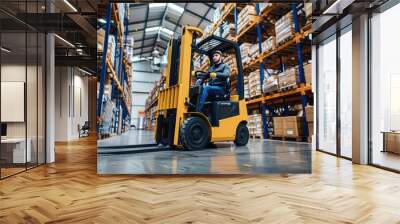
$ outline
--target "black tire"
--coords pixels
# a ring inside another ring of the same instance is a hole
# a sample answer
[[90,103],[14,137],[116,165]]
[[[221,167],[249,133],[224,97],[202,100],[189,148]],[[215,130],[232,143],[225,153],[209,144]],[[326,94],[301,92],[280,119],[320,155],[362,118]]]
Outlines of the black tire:
[[236,136],[234,142],[237,146],[243,146],[247,144],[249,139],[249,131],[245,123],[240,123],[237,128],[236,132]]
[[198,117],[188,117],[183,123],[180,129],[180,140],[183,147],[188,150],[196,150],[205,148],[208,145],[210,133],[209,132],[208,126],[205,121]]

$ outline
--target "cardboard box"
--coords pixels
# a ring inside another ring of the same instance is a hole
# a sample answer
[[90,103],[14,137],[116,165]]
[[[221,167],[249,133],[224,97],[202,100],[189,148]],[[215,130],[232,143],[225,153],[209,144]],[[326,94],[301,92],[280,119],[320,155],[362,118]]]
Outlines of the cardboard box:
[[287,137],[301,137],[303,133],[302,132],[302,117],[292,116],[288,116],[290,117],[285,117],[284,122],[284,135]]
[[312,84],[312,67],[311,63],[306,63],[303,65],[305,80],[307,84]]
[[274,135],[279,136],[283,136],[284,134],[284,117],[274,117],[273,119]]
[[305,110],[307,122],[313,122],[314,120],[314,107],[312,106],[309,106],[305,107]]
[[310,138],[313,134],[314,136],[314,122],[307,122],[308,124],[308,130],[309,136]]
[[395,154],[400,154],[400,133],[386,133],[384,134],[385,138],[385,142],[386,148],[384,149],[388,152],[397,153]]
[[284,137],[300,137],[303,135],[302,130],[302,117],[294,116],[290,116],[286,117],[274,117],[273,120],[274,130],[274,134],[275,136]]

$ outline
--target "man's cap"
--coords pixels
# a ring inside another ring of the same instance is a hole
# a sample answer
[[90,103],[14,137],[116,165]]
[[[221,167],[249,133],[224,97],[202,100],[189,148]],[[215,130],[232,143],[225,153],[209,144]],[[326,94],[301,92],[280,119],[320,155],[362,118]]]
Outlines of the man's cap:
[[213,56],[215,54],[220,54],[220,56],[222,56],[222,52],[219,50],[217,50],[213,52]]

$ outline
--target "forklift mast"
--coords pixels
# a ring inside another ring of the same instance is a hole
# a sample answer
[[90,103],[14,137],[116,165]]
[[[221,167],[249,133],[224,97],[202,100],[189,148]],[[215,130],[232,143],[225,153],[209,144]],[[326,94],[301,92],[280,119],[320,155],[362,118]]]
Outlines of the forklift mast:
[[[166,84],[165,89],[161,90],[158,100],[156,115],[157,119],[166,119],[162,122],[156,122],[161,125],[164,121],[168,123],[168,130],[162,130],[169,133],[164,133],[161,137],[157,132],[158,127],[156,127],[156,141],[168,145],[179,145],[179,127],[184,118],[184,114],[187,113],[187,108],[186,103],[189,99],[190,77],[192,62],[192,45],[195,38],[202,35],[202,30],[195,27],[184,26],[182,33],[181,39],[173,39],[169,42],[168,53],[168,62],[166,70]],[[166,138],[162,139],[162,136],[167,136]]]

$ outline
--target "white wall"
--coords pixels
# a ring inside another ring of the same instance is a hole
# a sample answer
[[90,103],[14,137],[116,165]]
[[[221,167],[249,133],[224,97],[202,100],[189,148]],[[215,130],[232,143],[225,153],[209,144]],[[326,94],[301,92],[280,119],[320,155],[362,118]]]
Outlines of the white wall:
[[145,110],[145,101],[149,95],[149,92],[153,89],[154,83],[160,79],[160,71],[152,71],[150,66],[152,62],[146,61],[141,61],[133,63],[133,69],[132,92],[132,111],[131,118],[133,124],[137,124],[138,112]]
[[56,67],[55,76],[56,81],[55,82],[55,126],[55,141],[68,141],[79,138],[78,125],[83,125],[85,121],[88,121],[88,78],[76,68],[68,67]]

